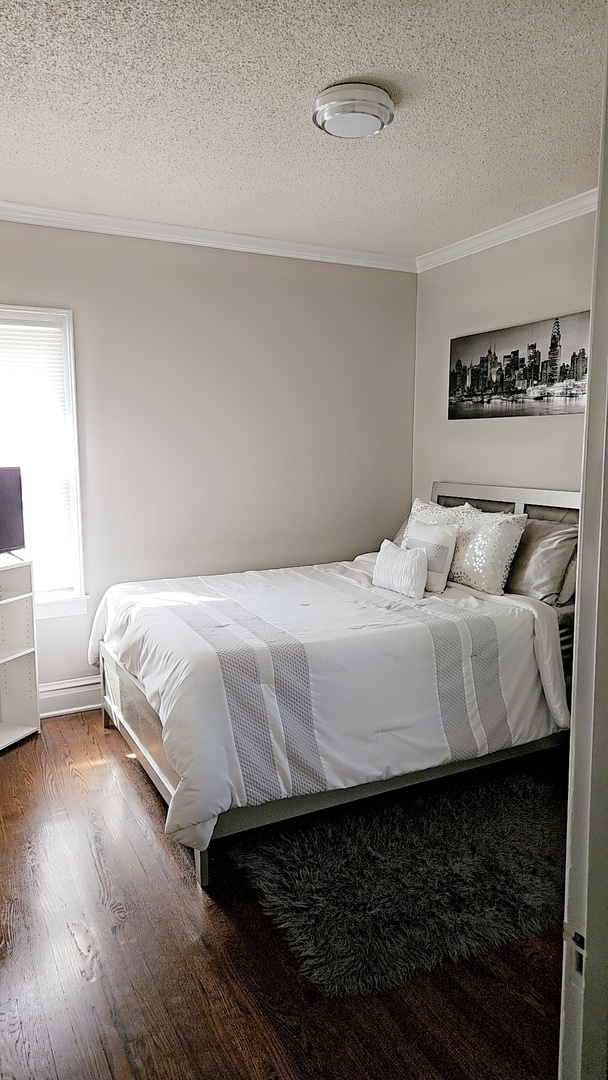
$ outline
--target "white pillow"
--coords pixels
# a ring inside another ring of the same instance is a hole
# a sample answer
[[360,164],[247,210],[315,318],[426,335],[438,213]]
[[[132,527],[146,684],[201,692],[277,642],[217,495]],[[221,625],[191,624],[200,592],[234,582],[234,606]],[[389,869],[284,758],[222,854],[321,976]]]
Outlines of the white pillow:
[[449,573],[450,580],[489,594],[502,595],[512,561],[522,536],[527,519],[527,514],[494,513],[481,511],[465,503],[460,509],[458,534],[452,563]]
[[425,502],[417,498],[413,502],[409,515],[394,538],[394,542],[406,548],[409,526],[415,521],[420,521],[430,524],[458,524],[461,506],[448,507],[432,502]]
[[372,578],[372,584],[382,588],[388,589],[419,600],[423,595],[427,578],[427,555],[421,548],[410,551],[404,550],[387,539],[381,545],[376,561]]
[[428,567],[427,571],[426,586],[426,591],[437,593],[444,591],[453,557],[458,534],[458,524],[429,524],[422,520],[415,520],[408,523],[407,536],[404,542],[408,550],[423,549],[426,553]]

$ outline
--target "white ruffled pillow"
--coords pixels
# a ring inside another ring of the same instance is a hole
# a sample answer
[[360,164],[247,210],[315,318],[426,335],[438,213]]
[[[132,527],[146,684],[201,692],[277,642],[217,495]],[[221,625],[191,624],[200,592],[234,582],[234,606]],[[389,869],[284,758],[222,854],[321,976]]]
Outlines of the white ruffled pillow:
[[426,553],[428,566],[427,570],[426,587],[427,592],[439,593],[445,590],[458,536],[458,524],[428,524],[423,520],[417,519],[412,522],[408,522],[407,536],[404,540],[404,546],[409,550],[423,549]]
[[486,593],[499,595],[503,593],[511,565],[528,519],[526,514],[495,513],[480,511],[466,503],[459,509],[458,535],[448,579]]
[[427,556],[422,547],[407,551],[387,539],[381,545],[376,561],[372,578],[372,584],[417,599],[422,598],[427,580]]

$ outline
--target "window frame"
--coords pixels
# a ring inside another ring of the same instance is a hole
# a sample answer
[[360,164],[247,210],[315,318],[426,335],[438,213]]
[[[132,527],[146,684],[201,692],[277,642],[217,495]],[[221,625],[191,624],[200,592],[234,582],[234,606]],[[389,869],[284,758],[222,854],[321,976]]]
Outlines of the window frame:
[[63,349],[63,370],[65,394],[65,412],[69,435],[73,471],[70,479],[71,509],[74,526],[74,544],[78,565],[75,570],[73,587],[58,594],[48,591],[35,591],[35,563],[33,568],[34,574],[34,602],[36,619],[87,614],[87,596],[84,586],[84,568],[82,534],[82,501],[81,497],[74,344],[73,315],[71,309],[22,306],[0,304],[0,325],[10,323],[21,324],[29,322],[60,327]]

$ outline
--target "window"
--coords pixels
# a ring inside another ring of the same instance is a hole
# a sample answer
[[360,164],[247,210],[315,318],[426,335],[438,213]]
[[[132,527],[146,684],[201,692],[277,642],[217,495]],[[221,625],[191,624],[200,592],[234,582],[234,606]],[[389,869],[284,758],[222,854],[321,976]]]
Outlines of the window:
[[37,618],[58,614],[76,614],[86,612],[83,588],[79,493],[71,312],[47,309],[11,308],[0,305],[0,466],[20,466],[22,474],[25,537],[27,553],[33,563]]

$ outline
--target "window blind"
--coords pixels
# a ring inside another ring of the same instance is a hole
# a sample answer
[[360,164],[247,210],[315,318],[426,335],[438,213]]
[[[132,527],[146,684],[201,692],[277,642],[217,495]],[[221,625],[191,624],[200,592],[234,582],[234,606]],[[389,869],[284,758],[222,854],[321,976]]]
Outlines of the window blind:
[[27,556],[32,559],[36,601],[82,595],[82,579],[76,421],[73,376],[71,316],[70,312],[0,307],[0,466],[20,466],[22,474],[25,537]]

